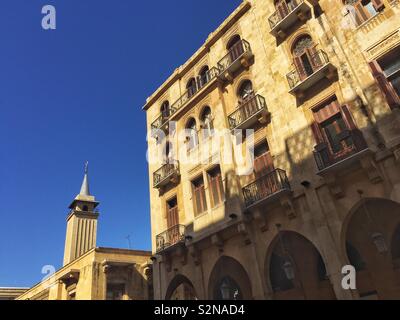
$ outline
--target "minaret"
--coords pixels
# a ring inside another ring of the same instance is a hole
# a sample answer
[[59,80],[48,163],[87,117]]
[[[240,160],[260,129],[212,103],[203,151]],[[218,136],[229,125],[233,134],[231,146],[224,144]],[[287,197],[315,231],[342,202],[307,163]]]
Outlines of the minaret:
[[95,196],[90,195],[88,177],[88,162],[86,162],[84,176],[80,192],[73,201],[69,207],[71,210],[67,218],[67,226],[65,246],[64,257],[64,266],[75,260],[96,246],[97,228],[97,221],[99,214],[95,210],[99,203],[95,201]]

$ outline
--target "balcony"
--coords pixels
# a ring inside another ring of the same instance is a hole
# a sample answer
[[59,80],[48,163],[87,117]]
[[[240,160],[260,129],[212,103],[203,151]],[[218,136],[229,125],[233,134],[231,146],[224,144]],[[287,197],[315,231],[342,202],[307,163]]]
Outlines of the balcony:
[[343,146],[341,151],[337,152],[333,152],[329,144],[325,142],[315,146],[314,156],[319,170],[319,174],[326,172],[331,169],[336,168],[338,169],[343,167],[345,165],[349,165],[354,162],[359,160],[362,155],[369,151],[367,144],[360,130],[344,130],[337,138],[339,143]]
[[167,114],[161,114],[151,125],[151,129],[156,130],[164,130],[168,128],[168,124],[171,119],[186,105],[197,96],[200,91],[201,91],[217,78],[219,71],[215,66],[209,70],[203,75],[197,77],[195,82],[196,84],[195,86],[185,91],[183,95],[170,106]]
[[289,193],[291,192],[291,188],[285,171],[281,169],[276,169],[259,178],[250,184],[243,188],[243,193],[245,201],[246,208],[249,208],[261,203],[265,203],[275,199],[278,195],[285,192]]
[[304,1],[292,0],[286,6],[282,5],[279,10],[275,11],[268,19],[271,29],[270,33],[274,36],[279,36],[282,40],[286,35],[286,31],[294,24],[298,21],[305,21],[308,15],[312,8]]
[[265,98],[259,95],[253,95],[241,103],[237,109],[233,113],[228,116],[229,125],[231,130],[240,129],[247,129],[252,127],[255,123],[259,121],[261,122],[266,121],[266,116],[269,114],[265,100]]
[[245,40],[241,40],[233,45],[229,51],[227,55],[220,60],[217,65],[219,70],[219,78],[223,81],[231,81],[233,78],[235,73],[239,70],[244,67],[245,68],[249,67],[254,56],[251,50],[250,44]]
[[329,60],[328,56],[323,50],[319,50],[311,57],[311,61],[302,67],[304,67],[303,71],[299,72],[297,67],[288,74],[287,73],[287,78],[289,85],[290,89],[289,93],[302,96],[305,91],[320,81],[324,78],[333,79],[336,69]]
[[180,243],[184,243],[185,239],[185,226],[183,225],[177,225],[160,234],[156,236],[156,252],[159,253],[168,249]]
[[162,188],[166,186],[170,183],[177,183],[180,175],[179,167],[178,163],[169,163],[164,165],[153,174],[153,184],[154,188],[158,189]]

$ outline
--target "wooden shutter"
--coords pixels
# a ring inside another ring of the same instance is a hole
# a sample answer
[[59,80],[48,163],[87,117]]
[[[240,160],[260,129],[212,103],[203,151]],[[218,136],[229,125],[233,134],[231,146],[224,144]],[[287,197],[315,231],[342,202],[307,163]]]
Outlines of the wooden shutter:
[[314,72],[321,68],[322,64],[323,64],[321,59],[316,49],[316,46],[312,46],[314,47],[307,48],[306,51],[307,55]]
[[170,208],[169,207],[168,212],[167,219],[168,229],[169,229],[179,224],[179,220],[178,207],[176,206],[172,208]]
[[370,16],[369,15],[365,10],[361,2],[361,0],[354,5],[356,14],[356,20],[358,24],[359,25],[368,20]]
[[377,61],[373,61],[369,63],[369,64],[372,71],[372,74],[381,90],[385,97],[390,107],[392,108],[396,107],[400,105],[400,98],[392,85],[386,78],[380,66]]
[[325,142],[322,131],[321,130],[320,126],[317,122],[313,122],[311,125],[311,127],[315,140],[317,144],[317,145]]
[[294,64],[299,75],[300,80],[305,80],[303,79],[307,78],[307,73],[300,56],[296,56],[292,59],[294,59]]
[[349,111],[349,107],[346,105],[344,105],[340,107],[344,122],[345,122],[348,129],[353,130],[357,129],[357,127],[354,120],[350,110]]
[[379,12],[379,11],[383,10],[384,6],[384,4],[382,0],[373,0],[371,1],[375,9],[375,10]]
[[262,176],[271,171],[274,169],[273,164],[272,158],[270,154],[270,152],[267,152],[262,155],[256,158],[254,162],[254,169],[256,177],[258,177]]
[[220,173],[217,174],[213,176],[210,176],[210,183],[212,197],[214,207],[215,206],[221,203],[223,199],[223,189],[222,178]]
[[286,1],[282,0],[284,1],[279,1],[276,5],[276,9],[280,18],[281,19],[285,18],[289,13],[288,7],[287,6]]

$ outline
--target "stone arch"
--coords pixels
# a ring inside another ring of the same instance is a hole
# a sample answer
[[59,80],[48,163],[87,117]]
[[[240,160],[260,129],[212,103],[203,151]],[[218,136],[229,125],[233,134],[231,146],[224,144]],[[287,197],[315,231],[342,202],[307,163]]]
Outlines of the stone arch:
[[250,278],[244,267],[234,258],[226,256],[221,256],[214,266],[210,275],[208,283],[208,298],[211,300],[218,300],[222,298],[222,291],[227,285],[231,292],[230,296],[227,300],[239,299],[249,300],[253,298]]
[[358,265],[354,265],[357,271],[357,286],[358,292],[361,298],[370,299],[400,299],[400,271],[396,263],[398,258],[396,258],[397,242],[400,237],[400,204],[391,200],[380,198],[364,198],[354,205],[344,220],[341,237],[341,246],[345,260],[350,264],[356,264],[349,247],[360,256],[357,258],[362,262],[361,267]]
[[280,300],[297,300],[310,299],[325,300],[336,299],[333,287],[328,278],[326,265],[324,260],[316,246],[309,240],[299,233],[292,231],[281,231],[276,236],[271,243],[265,259],[264,270],[264,275],[266,283],[273,290],[273,299]]
[[195,288],[194,288],[193,284],[186,276],[179,274],[174,277],[169,284],[165,296],[165,300],[196,300],[198,299]]

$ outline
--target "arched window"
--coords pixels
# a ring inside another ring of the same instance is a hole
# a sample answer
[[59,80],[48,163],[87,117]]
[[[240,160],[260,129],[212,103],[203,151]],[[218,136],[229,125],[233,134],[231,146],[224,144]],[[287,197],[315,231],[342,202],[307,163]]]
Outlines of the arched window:
[[208,107],[205,107],[201,115],[201,117],[203,133],[204,138],[208,138],[208,137],[212,136],[213,126],[212,115],[210,107],[206,106]]
[[303,80],[312,74],[322,66],[322,62],[320,58],[317,53],[316,46],[312,39],[309,35],[303,35],[295,42],[293,48],[292,52],[295,66],[301,80]]
[[83,211],[88,212],[88,206],[84,205],[83,207]]
[[365,22],[375,15],[384,8],[383,0],[345,0],[345,3],[349,12],[352,16],[357,26],[358,26]]
[[201,70],[199,74],[199,87],[201,88],[209,82],[210,78],[209,72],[209,68],[208,66],[204,66]]
[[164,119],[168,118],[170,115],[170,110],[169,101],[165,101],[161,106],[160,111],[161,114]]
[[188,150],[192,150],[193,149],[198,145],[198,141],[197,128],[195,119],[191,118],[188,122],[186,127],[187,133],[186,132],[187,142],[187,146]]
[[230,40],[227,45],[227,49],[229,52],[231,63],[235,61],[244,53],[244,49],[243,44],[239,35],[234,35]]
[[249,80],[245,80],[240,86],[238,92],[238,96],[240,100],[240,101],[244,101],[248,99],[254,95],[253,86],[251,81]]
[[197,91],[197,87],[196,80],[193,78],[192,78],[188,81],[187,86],[188,97],[192,97]]

